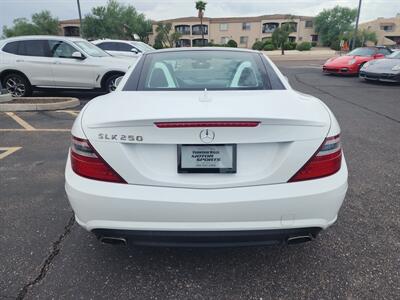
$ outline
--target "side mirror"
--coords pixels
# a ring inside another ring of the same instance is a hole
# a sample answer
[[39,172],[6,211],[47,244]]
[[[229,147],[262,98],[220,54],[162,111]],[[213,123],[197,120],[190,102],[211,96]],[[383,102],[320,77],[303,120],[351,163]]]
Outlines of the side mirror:
[[82,54],[81,52],[77,51],[76,51],[72,53],[71,57],[77,59],[85,59],[85,58]]
[[123,78],[123,76],[119,76],[121,77],[116,78],[115,83],[115,87],[119,87],[118,86]]
[[133,47],[130,51],[136,54],[138,53],[138,50],[134,48]]

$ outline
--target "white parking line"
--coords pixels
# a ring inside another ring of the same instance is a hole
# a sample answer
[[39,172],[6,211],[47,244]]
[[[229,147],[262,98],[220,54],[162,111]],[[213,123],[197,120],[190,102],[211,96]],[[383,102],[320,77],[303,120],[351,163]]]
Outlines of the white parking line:
[[35,129],[31,130],[23,129],[14,129],[10,128],[6,129],[1,129],[0,127],[0,132],[69,132],[72,130],[70,129]]
[[66,110],[59,110],[55,112],[63,112],[71,115],[75,117],[78,116],[79,112],[80,111]]
[[297,69],[303,68],[316,69],[322,69],[322,66],[308,65],[304,65],[302,66],[282,66],[282,68]]
[[0,147],[0,151],[6,151],[2,153],[0,153],[0,160],[3,159],[9,155],[17,151],[23,147]]
[[35,130],[35,128],[18,116],[12,112],[6,112],[5,114],[12,118],[13,119],[21,126],[26,130],[30,130],[31,131]]

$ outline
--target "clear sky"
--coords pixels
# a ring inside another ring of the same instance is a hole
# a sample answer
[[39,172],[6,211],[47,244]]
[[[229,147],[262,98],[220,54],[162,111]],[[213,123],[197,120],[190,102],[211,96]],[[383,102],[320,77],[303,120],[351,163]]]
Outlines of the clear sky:
[[[266,14],[283,13],[314,16],[320,12],[323,8],[331,8],[337,5],[352,7],[356,7],[359,0],[228,0],[206,0],[208,3],[205,15],[211,17],[244,16],[252,16]],[[0,0],[0,33],[3,25],[11,25],[14,18],[23,17],[29,18],[33,13],[46,9],[61,20],[66,19],[78,18],[76,0]],[[138,11],[142,12],[149,18],[156,20],[197,15],[194,6],[194,0],[118,0],[121,2],[134,5]],[[365,21],[381,17],[394,17],[396,13],[400,13],[400,0],[363,0],[363,6],[361,12],[361,21]],[[83,15],[89,13],[92,7],[106,4],[107,0],[80,0]]]

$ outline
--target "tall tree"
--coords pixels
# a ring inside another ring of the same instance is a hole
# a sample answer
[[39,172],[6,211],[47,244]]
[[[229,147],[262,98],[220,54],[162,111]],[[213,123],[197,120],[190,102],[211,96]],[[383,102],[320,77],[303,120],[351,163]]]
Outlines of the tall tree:
[[176,42],[180,39],[181,35],[179,32],[171,32],[172,30],[172,24],[170,23],[163,23],[161,22],[157,24],[155,41],[157,45],[157,48],[171,48],[175,46]]
[[[360,47],[365,46],[368,42],[375,43],[377,42],[377,38],[376,33],[365,29],[359,30],[358,29],[355,41],[355,47]],[[341,39],[349,41],[353,41],[354,33],[354,31],[350,31],[340,36],[340,40]]]
[[205,45],[204,34],[203,21],[204,13],[207,3],[208,2],[202,1],[196,1],[195,5],[196,9],[198,12],[198,16],[200,19],[201,29],[202,41],[204,47]]
[[6,26],[3,27],[3,33],[5,37],[8,37],[24,35],[57,35],[59,28],[59,23],[58,19],[53,17],[49,11],[45,10],[38,13],[33,14],[30,21],[25,18],[18,18],[13,20],[13,26],[9,28]]
[[284,23],[279,27],[276,28],[272,34],[272,41],[275,46],[281,48],[281,54],[284,55],[284,51],[285,45],[288,41],[288,40],[290,33],[295,32],[295,27],[294,29],[295,24],[292,22],[293,18],[291,17],[289,22]]
[[91,13],[85,16],[82,26],[82,31],[86,38],[96,39],[99,38],[124,39],[135,39],[136,35],[144,42],[148,42],[148,37],[152,29],[151,21],[145,18],[144,14],[138,13],[134,6],[122,4],[115,0],[109,0],[105,6],[93,7]]
[[338,41],[340,36],[341,35],[352,30],[353,28],[352,24],[355,20],[357,13],[357,9],[353,9],[345,7],[336,6],[332,9],[325,9],[320,13],[319,13],[315,19],[315,30],[318,34],[324,46],[329,46],[334,43]]

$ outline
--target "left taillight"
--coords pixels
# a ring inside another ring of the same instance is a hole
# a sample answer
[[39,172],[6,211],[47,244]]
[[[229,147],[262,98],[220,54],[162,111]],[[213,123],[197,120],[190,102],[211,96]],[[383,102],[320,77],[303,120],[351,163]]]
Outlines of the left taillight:
[[126,183],[126,181],[113,170],[101,157],[93,148],[90,144],[88,140],[78,138],[73,136],[71,144],[71,165],[74,172],[79,175],[91,179],[119,183]]
[[320,178],[332,175],[339,171],[341,166],[342,156],[342,152],[340,140],[340,135],[334,135],[336,136],[327,137],[319,149],[307,163],[288,181],[292,182],[308,180]]

